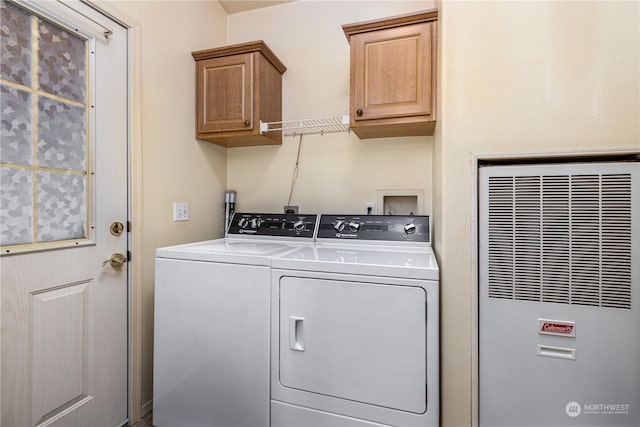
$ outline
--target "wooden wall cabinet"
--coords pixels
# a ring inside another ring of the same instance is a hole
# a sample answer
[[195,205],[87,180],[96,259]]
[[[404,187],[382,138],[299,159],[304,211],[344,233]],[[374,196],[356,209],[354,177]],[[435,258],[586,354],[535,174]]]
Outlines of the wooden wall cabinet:
[[260,122],[282,121],[282,74],[287,70],[284,65],[262,40],[252,42],[193,52],[192,56],[196,62],[196,138],[205,140],[228,147],[259,145],[273,145],[282,143],[282,132],[276,131],[260,134]]
[[434,9],[389,18],[343,25],[343,29],[349,41],[351,50],[350,81],[350,126],[360,138],[395,137],[400,136],[433,135],[436,119],[437,27],[438,10]]

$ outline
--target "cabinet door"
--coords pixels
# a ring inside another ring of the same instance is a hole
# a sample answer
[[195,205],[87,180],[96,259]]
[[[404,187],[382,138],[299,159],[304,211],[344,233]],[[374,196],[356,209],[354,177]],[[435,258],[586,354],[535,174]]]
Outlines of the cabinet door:
[[353,61],[352,68],[352,116],[356,121],[432,114],[432,55],[433,23],[428,22],[407,26],[357,34],[351,40]]
[[252,53],[244,54],[198,61],[197,66],[198,76],[197,80],[198,84],[197,95],[198,132],[220,132],[227,131],[248,130],[253,128],[253,79],[254,57]]

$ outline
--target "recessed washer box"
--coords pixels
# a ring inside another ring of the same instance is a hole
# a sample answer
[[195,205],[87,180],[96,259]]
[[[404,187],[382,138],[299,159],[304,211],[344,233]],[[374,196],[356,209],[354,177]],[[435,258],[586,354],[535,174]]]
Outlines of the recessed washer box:
[[378,209],[377,214],[392,215],[424,215],[424,190],[420,189],[402,189],[400,190],[378,190],[378,196],[377,205]]

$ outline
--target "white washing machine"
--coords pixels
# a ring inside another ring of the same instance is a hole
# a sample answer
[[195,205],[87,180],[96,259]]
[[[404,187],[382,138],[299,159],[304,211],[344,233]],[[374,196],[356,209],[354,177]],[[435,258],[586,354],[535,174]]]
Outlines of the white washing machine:
[[439,270],[430,243],[429,217],[321,215],[317,234],[317,243],[276,257],[272,260],[271,393],[271,427],[412,426],[439,426]]
[[236,213],[231,222],[226,238],[158,249],[156,253],[154,347],[154,385],[153,416],[154,426],[163,427],[222,426],[232,427],[265,426],[269,425],[270,289],[270,265],[272,257],[312,244],[317,215],[253,214]]

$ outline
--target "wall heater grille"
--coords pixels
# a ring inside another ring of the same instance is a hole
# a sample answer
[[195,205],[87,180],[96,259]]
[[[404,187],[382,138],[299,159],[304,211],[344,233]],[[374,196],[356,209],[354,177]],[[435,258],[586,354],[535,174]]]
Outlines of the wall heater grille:
[[568,174],[513,176],[490,176],[488,184],[488,290],[490,298],[496,298],[626,309],[631,309],[631,244],[631,174]]

